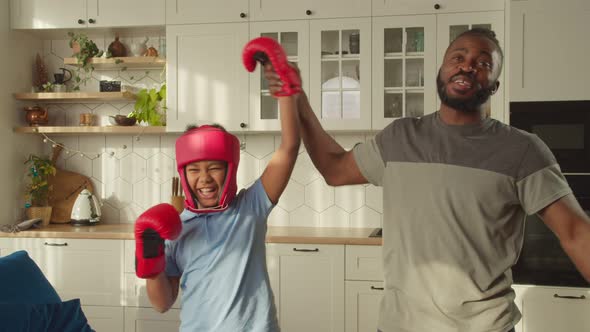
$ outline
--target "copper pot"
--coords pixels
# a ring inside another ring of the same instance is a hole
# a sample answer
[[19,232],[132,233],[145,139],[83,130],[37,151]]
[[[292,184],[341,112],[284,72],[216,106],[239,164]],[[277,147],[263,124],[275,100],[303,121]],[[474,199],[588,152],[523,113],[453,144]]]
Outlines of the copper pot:
[[31,126],[36,126],[43,125],[48,123],[48,114],[47,109],[39,106],[33,106],[31,107],[25,107],[24,110],[26,113],[25,118],[27,123]]

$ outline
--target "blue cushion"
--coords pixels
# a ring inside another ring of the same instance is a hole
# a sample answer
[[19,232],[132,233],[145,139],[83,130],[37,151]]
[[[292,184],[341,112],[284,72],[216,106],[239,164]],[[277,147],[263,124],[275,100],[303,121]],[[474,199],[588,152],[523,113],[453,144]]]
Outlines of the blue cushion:
[[30,304],[38,304],[61,303],[61,299],[33,260],[28,255],[27,251],[18,251],[0,258],[0,275],[2,279],[0,283],[0,303],[15,304],[15,303]]
[[38,332],[49,331],[72,332],[89,332],[94,331],[88,324],[85,316],[81,309],[79,299],[75,299],[59,303],[43,304],[0,304],[0,332]]

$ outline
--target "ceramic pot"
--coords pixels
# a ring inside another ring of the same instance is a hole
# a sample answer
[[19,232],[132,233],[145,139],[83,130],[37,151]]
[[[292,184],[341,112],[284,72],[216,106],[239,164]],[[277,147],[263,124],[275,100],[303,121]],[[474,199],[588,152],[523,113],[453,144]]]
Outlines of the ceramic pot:
[[116,36],[114,41],[109,45],[108,50],[111,53],[112,57],[124,57],[127,55],[127,51],[123,43],[120,42],[118,36]]
[[31,107],[25,107],[24,109],[26,113],[25,117],[26,121],[29,125],[30,126],[36,126],[43,125],[48,123],[48,114],[47,109],[43,108],[39,106],[33,106]]

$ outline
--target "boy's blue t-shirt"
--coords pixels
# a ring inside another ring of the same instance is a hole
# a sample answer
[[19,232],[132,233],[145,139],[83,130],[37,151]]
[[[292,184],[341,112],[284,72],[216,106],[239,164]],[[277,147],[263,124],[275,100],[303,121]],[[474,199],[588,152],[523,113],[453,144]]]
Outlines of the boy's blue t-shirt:
[[166,241],[166,275],[171,276],[181,276],[180,282],[182,307],[180,331],[251,332],[272,332],[279,331],[276,309],[267,271],[266,264],[265,238],[267,229],[266,220],[273,207],[259,179],[250,188],[240,191],[226,210],[222,212],[197,214],[186,210],[181,214],[183,226],[181,234],[175,241]]

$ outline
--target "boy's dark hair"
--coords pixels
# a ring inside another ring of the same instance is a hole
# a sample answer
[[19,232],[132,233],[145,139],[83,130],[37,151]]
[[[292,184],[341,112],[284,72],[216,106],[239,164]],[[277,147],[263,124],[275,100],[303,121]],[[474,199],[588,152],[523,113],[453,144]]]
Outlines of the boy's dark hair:
[[[196,129],[200,127],[199,125],[190,124],[189,126],[188,124],[184,132],[185,133],[191,130]],[[222,125],[216,124],[212,124],[208,126],[211,126],[220,129],[225,132],[227,132],[227,131]]]
[[494,43],[500,55],[500,60],[499,67],[500,73],[503,66],[504,54],[499,42],[494,31],[490,29],[481,27],[476,27],[469,30],[463,32],[456,37],[449,45],[453,43],[453,42],[461,37],[468,35],[469,36],[477,36],[486,38]]

